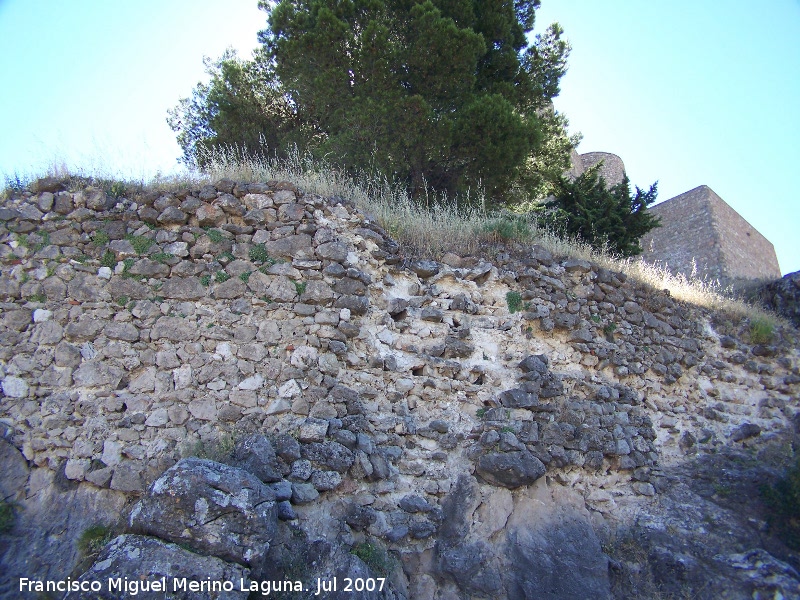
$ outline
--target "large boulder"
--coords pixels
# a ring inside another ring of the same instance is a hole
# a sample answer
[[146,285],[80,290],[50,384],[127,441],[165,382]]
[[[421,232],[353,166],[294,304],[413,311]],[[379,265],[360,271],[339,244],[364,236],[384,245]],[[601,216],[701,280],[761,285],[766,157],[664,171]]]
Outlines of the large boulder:
[[[136,535],[121,535],[113,540],[102,552],[92,567],[79,578],[80,582],[98,582],[102,584],[99,591],[81,591],[67,593],[63,598],[71,600],[115,600],[128,596],[146,599],[169,598],[177,600],[245,600],[248,596],[249,582],[249,571],[241,566],[223,561],[216,557],[202,556],[172,544],[148,537]],[[189,582],[214,583],[224,585],[230,590],[189,590]]]
[[477,464],[477,472],[484,480],[493,485],[505,487],[511,489],[532,484],[545,474],[546,468],[540,460],[527,451],[518,451],[505,453],[499,452],[486,454],[480,457]]
[[247,565],[256,564],[266,555],[277,528],[277,511],[274,492],[254,475],[244,470],[203,459],[189,458],[182,460],[168,470],[151,485],[147,493],[131,512],[130,525],[134,531],[159,537],[231,561]]

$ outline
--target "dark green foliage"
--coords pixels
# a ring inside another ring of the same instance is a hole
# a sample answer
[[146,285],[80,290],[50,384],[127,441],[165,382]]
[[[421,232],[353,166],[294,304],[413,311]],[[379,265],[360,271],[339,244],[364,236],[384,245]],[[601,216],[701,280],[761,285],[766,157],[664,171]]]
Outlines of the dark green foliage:
[[599,174],[599,165],[570,181],[562,177],[555,199],[544,206],[552,210],[544,214],[543,220],[571,237],[577,238],[599,248],[604,247],[613,253],[627,257],[642,253],[638,242],[642,236],[659,225],[659,219],[646,209],[656,201],[657,191],[657,182],[646,192],[637,187],[635,195],[631,193],[629,180],[626,176],[620,184],[608,188],[604,179]]
[[506,295],[506,299],[509,312],[513,314],[514,313],[522,310],[522,298],[519,292],[513,291],[509,291]]
[[538,0],[511,2],[472,2],[468,0],[444,0],[417,2],[402,0],[358,0],[342,3],[331,0],[283,1],[274,6],[263,0],[259,5],[270,13],[270,29],[260,33],[275,62],[275,70],[297,110],[325,134],[317,151],[354,169],[373,168],[390,179],[403,181],[417,194],[428,186],[451,194],[481,187],[494,199],[502,198],[517,180],[527,158],[541,150],[543,133],[538,113],[556,93],[569,48],[556,25],[529,47],[526,36],[532,29]]
[[206,62],[210,83],[200,84],[170,112],[168,122],[177,135],[187,165],[207,167],[211,150],[235,146],[245,155],[258,151],[286,155],[294,146],[356,174],[366,171],[404,185],[417,196],[431,189],[451,196],[485,190],[491,203],[519,202],[521,196],[538,197],[569,164],[569,152],[576,140],[565,135],[566,120],[553,112],[549,101],[558,94],[570,47],[556,23],[528,44],[539,0],[493,2],[466,0],[284,0],[277,2],[261,0],[258,5],[269,14],[269,27],[258,35],[263,45],[251,61],[241,61],[230,51],[216,62]]
[[265,244],[255,244],[249,249],[248,254],[251,261],[258,264],[268,262],[270,258],[267,250]]
[[116,267],[117,263],[115,254],[111,251],[107,250],[103,255],[100,261],[101,266],[108,267],[112,269]]
[[212,243],[219,243],[223,241],[224,237],[220,231],[216,229],[207,229],[206,232],[209,238]]
[[770,510],[769,524],[771,529],[791,548],[795,550],[800,550],[800,458],[796,463],[786,471],[785,475],[774,484],[770,486],[762,486],[761,491],[762,495]]
[[155,241],[144,236],[128,234],[125,237],[126,240],[130,241],[133,247],[137,254],[141,255],[147,252],[147,251],[154,242]]
[[206,59],[205,67],[212,80],[207,84],[198,83],[190,97],[181,99],[178,106],[169,111],[168,124],[177,134],[177,140],[183,151],[183,162],[190,166],[206,167],[213,148],[235,146],[247,153],[266,148],[281,155],[293,144],[301,143],[307,128],[299,121],[294,109],[280,89],[269,61],[262,52],[252,61],[241,61],[232,50],[228,50],[216,63]]

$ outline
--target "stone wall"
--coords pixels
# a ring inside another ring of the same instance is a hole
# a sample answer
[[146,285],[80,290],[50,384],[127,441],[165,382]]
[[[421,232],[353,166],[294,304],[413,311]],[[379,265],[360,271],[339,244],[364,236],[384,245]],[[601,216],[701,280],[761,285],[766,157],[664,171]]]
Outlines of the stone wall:
[[[100,519],[144,498],[128,521],[140,537],[123,537],[111,545],[105,565],[131,544],[159,556],[186,552],[154,541],[158,537],[214,556],[221,573],[242,568],[263,574],[265,556],[217,547],[201,532],[175,523],[200,523],[218,492],[200,491],[181,517],[160,517],[166,490],[178,489],[196,473],[224,472],[231,481],[262,481],[245,487],[261,494],[276,551],[284,520],[316,547],[338,538],[346,549],[369,539],[386,545],[399,561],[392,597],[520,598],[554,586],[562,597],[609,597],[607,559],[600,549],[595,523],[626,522],[670,487],[666,469],[684,458],[783,432],[797,412],[798,357],[791,333],[778,332],[773,345],[755,345],[715,331],[709,314],[590,262],[555,256],[538,246],[500,251],[495,258],[447,255],[436,261],[407,257],[383,229],[345,199],[305,193],[290,182],[245,183],[224,180],[193,189],[151,191],[131,198],[112,197],[95,187],[66,190],[63,182],[45,180],[0,208],[0,424],[0,451],[14,466],[12,480],[0,475],[4,497],[29,507],[18,528],[0,539],[0,596],[16,576],[67,576],[76,565],[77,545],[86,520],[69,515],[89,505]],[[52,538],[44,505],[58,506],[59,543]],[[182,460],[194,454],[216,457],[236,469]],[[238,520],[213,525],[249,539]],[[56,553],[64,564],[49,564]]]
[[661,226],[642,237],[643,258],[648,261],[665,266],[672,272],[690,276],[694,274],[702,279],[717,279],[726,284],[738,279],[780,279],[780,271],[773,245],[707,186],[698,187],[650,208],[653,213],[661,218]]

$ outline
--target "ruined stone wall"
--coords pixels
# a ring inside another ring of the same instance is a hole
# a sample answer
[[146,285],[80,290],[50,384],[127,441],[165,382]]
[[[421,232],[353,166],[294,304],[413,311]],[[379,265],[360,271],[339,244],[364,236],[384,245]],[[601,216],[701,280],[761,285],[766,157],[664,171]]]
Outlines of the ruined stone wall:
[[690,276],[694,273],[702,279],[717,279],[725,283],[735,279],[775,279],[781,276],[773,245],[707,186],[700,186],[696,188],[650,208],[651,212],[661,218],[661,226],[645,235],[641,240],[642,256],[645,260],[668,267],[670,271]]
[[575,179],[589,169],[601,162],[603,163],[599,173],[605,180],[608,186],[611,187],[622,182],[625,175],[625,169],[624,164],[621,158],[615,154],[604,152],[595,152],[579,154],[573,149],[571,153],[571,167],[566,176],[572,179]]
[[[222,180],[213,185],[115,198],[92,186],[69,190],[59,181],[44,181],[0,207],[0,453],[15,465],[13,479],[0,475],[3,496],[28,507],[18,528],[0,544],[0,596],[12,577],[70,574],[74,558],[54,567],[47,506],[58,506],[64,557],[73,557],[86,519],[70,518],[67,498],[107,498],[104,515],[148,495],[129,521],[150,537],[134,540],[142,552],[187,553],[154,540],[169,540],[257,571],[254,556],[218,548],[180,524],[182,516],[157,517],[165,485],[147,487],[185,455],[213,455],[236,466],[230,495],[255,476],[264,484],[262,508],[276,506],[258,518],[287,520],[313,542],[380,540],[401,560],[397,597],[527,597],[546,586],[554,563],[561,597],[608,597],[608,570],[591,519],[625,519],[672,486],[663,469],[691,453],[713,452],[728,444],[784,430],[794,416],[799,380],[797,351],[785,345],[755,345],[716,333],[702,311],[589,262],[554,256],[539,246],[499,254],[496,259],[447,255],[439,261],[409,259],[381,227],[345,200],[305,193],[289,182],[244,183]],[[183,462],[181,469],[212,469],[205,463]],[[584,581],[571,565],[591,564]],[[127,537],[112,544],[111,553],[133,540]],[[206,513],[187,517],[193,523],[208,521]],[[188,511],[211,506],[187,500]]]

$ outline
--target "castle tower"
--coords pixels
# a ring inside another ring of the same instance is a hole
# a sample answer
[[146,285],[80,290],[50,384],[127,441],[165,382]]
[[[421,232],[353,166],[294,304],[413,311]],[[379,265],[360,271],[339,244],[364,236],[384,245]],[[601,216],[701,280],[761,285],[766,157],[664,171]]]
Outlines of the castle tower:
[[706,184],[696,188],[649,208],[652,213],[661,218],[661,226],[645,235],[640,242],[643,249],[642,257],[648,262],[666,266],[671,272],[691,276],[694,262],[697,276],[707,279],[717,279],[726,284],[738,279],[754,280],[758,279],[771,280],[781,278],[781,273],[773,245],[712,190]]

